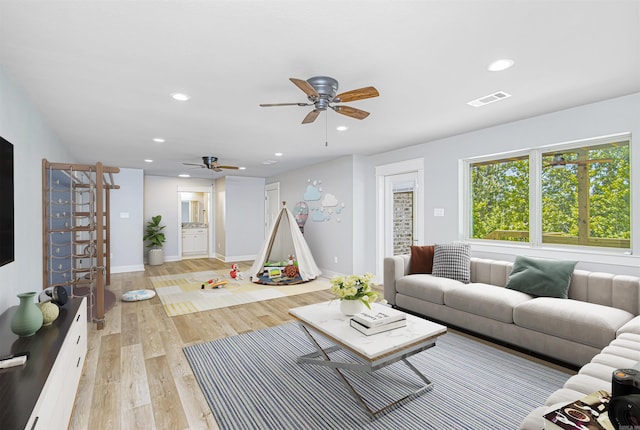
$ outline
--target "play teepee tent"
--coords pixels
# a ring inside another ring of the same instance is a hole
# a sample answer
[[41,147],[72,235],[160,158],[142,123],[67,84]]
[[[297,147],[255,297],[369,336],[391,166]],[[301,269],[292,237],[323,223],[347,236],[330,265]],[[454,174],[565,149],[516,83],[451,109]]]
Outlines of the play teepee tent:
[[[322,273],[317,266],[302,233],[297,224],[294,216],[284,205],[271,228],[270,233],[257,256],[250,271],[252,281],[258,283],[274,284],[306,282],[314,279]],[[288,268],[286,266],[293,266],[298,268]],[[296,276],[289,276],[295,272]]]

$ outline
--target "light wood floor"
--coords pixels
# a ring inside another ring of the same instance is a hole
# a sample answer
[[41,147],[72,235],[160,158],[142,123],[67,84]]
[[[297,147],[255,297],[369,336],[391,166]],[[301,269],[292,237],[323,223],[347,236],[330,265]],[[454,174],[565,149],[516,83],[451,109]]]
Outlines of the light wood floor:
[[[181,349],[185,346],[256,330],[289,322],[288,309],[331,299],[332,295],[327,291],[318,292],[168,318],[158,297],[146,301],[121,303],[118,299],[114,308],[107,313],[105,330],[96,330],[94,323],[89,325],[88,352],[78,391],[70,429],[112,429],[219,429]],[[112,274],[109,288],[119,298],[123,292],[144,288],[153,289],[149,277],[169,274],[224,269],[230,265],[213,259],[198,259],[164,264],[160,266],[146,266],[146,272]],[[250,262],[239,265],[241,270],[247,270],[251,266]]]
[[[97,330],[94,323],[89,325],[88,352],[78,391],[70,428],[98,430],[134,429],[219,429],[181,349],[185,346],[279,325],[293,320],[287,315],[290,308],[329,300],[334,297],[327,290],[169,318],[157,297],[147,301],[123,303],[118,299],[114,308],[107,313],[105,330]],[[153,289],[149,277],[153,276],[229,268],[229,265],[213,259],[197,259],[146,267],[146,272],[112,274],[109,288],[119,298],[123,292],[139,289]],[[251,262],[239,264],[242,271],[249,269]]]

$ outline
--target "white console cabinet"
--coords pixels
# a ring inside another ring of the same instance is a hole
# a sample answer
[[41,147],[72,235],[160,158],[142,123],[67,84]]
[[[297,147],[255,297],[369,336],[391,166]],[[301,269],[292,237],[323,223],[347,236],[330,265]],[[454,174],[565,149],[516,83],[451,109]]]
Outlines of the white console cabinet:
[[182,228],[182,253],[186,255],[199,255],[207,253],[207,233],[208,229],[204,228]]
[[69,424],[87,351],[87,298],[74,298],[61,308],[59,318],[51,325],[40,329],[35,335],[28,338],[19,338],[11,332],[9,328],[14,309],[10,308],[0,319],[1,355],[12,353],[29,352],[29,357],[26,364],[18,368],[7,369],[0,374],[0,427],[22,429],[67,429]]

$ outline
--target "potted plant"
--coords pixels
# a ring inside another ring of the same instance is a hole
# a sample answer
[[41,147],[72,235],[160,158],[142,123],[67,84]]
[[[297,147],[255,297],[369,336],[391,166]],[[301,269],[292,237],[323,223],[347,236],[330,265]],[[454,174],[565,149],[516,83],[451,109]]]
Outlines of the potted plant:
[[143,238],[147,243],[147,248],[149,248],[148,257],[148,265],[161,265],[164,260],[162,245],[166,240],[165,234],[163,233],[164,225],[161,225],[161,215],[156,215],[151,218],[151,221],[148,221],[145,234]]
[[331,286],[330,290],[341,302],[340,307],[342,312],[346,315],[351,315],[361,312],[365,307],[370,309],[370,304],[378,300],[379,296],[372,288],[373,274],[367,273],[361,276],[357,275],[341,276],[337,276],[331,279]]

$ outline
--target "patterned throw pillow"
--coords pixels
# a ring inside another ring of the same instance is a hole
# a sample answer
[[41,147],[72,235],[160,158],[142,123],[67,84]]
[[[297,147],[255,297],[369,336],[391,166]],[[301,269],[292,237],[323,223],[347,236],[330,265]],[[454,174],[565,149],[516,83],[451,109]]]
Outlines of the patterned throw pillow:
[[432,275],[438,277],[442,277],[457,280],[464,283],[470,283],[470,265],[471,259],[470,244],[461,242],[455,242],[448,244],[435,244]]

